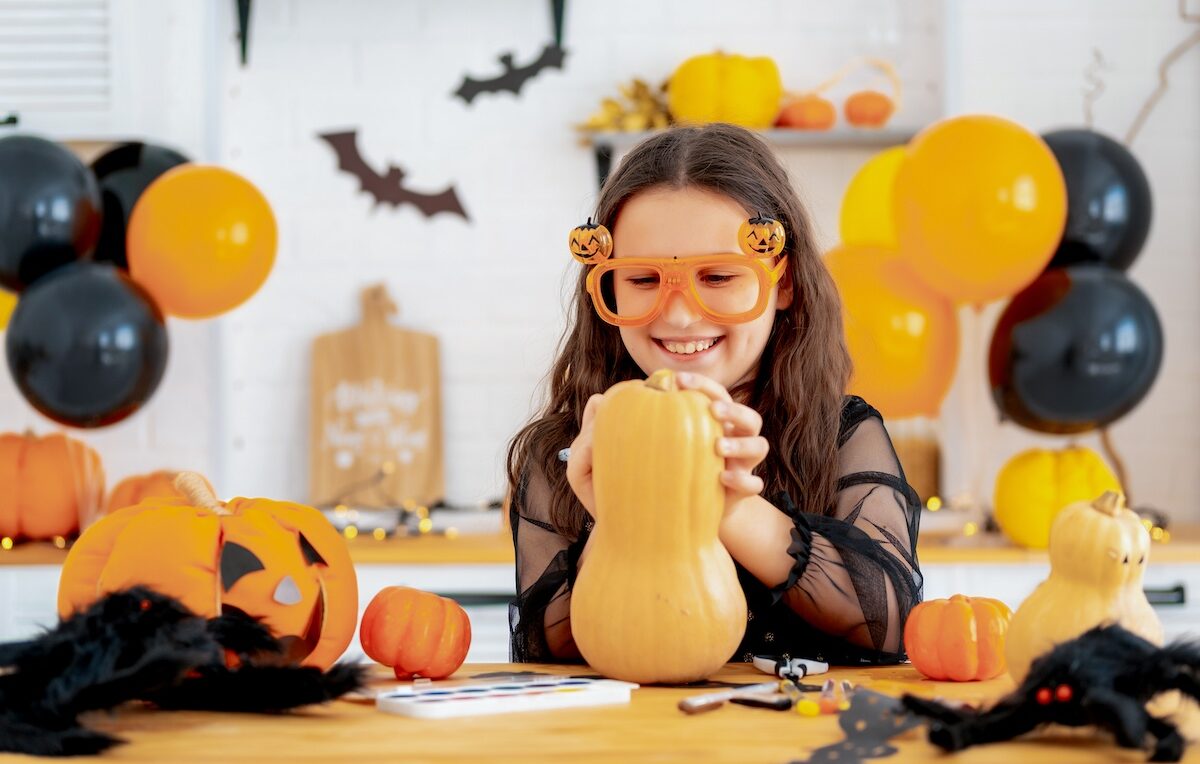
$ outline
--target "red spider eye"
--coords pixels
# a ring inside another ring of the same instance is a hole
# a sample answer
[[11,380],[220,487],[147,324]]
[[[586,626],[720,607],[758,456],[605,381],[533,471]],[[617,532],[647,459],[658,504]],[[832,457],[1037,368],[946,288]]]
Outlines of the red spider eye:
[[1052,696],[1051,691],[1047,688],[1040,688],[1036,694],[1036,702],[1042,705],[1047,705],[1051,702]]
[[151,602],[147,599],[142,599],[139,604],[140,609],[143,611],[149,610],[151,606]]
[[1066,703],[1072,699],[1073,695],[1072,688],[1068,685],[1059,685],[1055,691],[1055,698],[1060,702]]

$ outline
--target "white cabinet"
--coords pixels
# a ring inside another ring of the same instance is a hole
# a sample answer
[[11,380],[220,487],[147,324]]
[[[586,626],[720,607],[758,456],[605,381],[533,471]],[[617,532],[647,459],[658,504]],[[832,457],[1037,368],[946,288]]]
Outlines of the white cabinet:
[[[1049,573],[1049,562],[995,563],[921,563],[921,569],[924,576],[924,596],[926,600],[945,598],[957,593],[973,596],[983,596],[999,599],[1015,609]],[[1167,640],[1187,634],[1194,636],[1200,635],[1200,561],[1193,563],[1166,563],[1148,566],[1144,586],[1154,599],[1182,599],[1179,603],[1154,604],[1163,624]]]
[[[507,662],[509,658],[508,613],[507,603],[513,598],[514,570],[512,563],[502,564],[443,564],[439,565],[377,564],[358,564],[357,569],[359,588],[359,620],[371,598],[384,586],[403,585],[454,597],[462,603],[471,621],[472,643],[467,658],[469,662]],[[57,620],[56,601],[60,567],[56,565],[2,565],[0,569],[0,642],[32,637],[42,628],[53,626]],[[344,657],[351,658],[362,655],[356,634]]]

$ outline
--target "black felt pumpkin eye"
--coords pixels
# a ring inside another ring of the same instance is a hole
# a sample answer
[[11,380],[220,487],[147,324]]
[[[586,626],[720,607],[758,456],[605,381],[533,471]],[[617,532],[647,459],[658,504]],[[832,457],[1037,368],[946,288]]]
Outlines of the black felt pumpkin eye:
[[266,569],[263,563],[254,552],[239,544],[227,541],[222,546],[219,566],[222,586],[226,593],[244,576],[257,571]]
[[326,561],[308,540],[303,533],[299,533],[299,542],[302,555],[307,562],[311,565],[316,565],[318,564],[328,566]]

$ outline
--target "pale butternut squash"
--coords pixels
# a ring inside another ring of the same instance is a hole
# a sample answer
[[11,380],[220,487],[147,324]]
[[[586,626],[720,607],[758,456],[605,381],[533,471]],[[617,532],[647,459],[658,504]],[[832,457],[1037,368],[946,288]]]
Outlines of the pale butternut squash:
[[1108,490],[1093,502],[1078,502],[1065,507],[1054,520],[1049,537],[1050,574],[1020,606],[1012,618],[1006,641],[1006,657],[1009,671],[1015,681],[1020,682],[1026,674],[1032,661],[1059,643],[1069,640],[1102,623],[1115,623],[1160,646],[1163,641],[1162,625],[1145,596],[1142,585],[1150,544],[1149,534],[1137,515],[1125,507],[1122,496]]
[[715,450],[722,429],[710,411],[710,399],[698,391],[679,391],[673,372],[661,369],[648,379],[620,383],[606,391],[594,417],[593,474],[596,514],[586,556],[571,594],[571,625],[575,643],[592,668],[609,677],[642,683],[679,683],[705,679],[720,669],[734,654],[746,630],[746,604],[732,559],[717,537],[724,506],[724,490],[718,478],[725,463]]

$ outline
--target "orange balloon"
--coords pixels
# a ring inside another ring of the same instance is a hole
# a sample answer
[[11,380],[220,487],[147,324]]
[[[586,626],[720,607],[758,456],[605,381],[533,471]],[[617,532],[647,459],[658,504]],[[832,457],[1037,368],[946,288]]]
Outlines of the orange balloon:
[[900,251],[910,266],[927,283],[952,300],[977,305],[1014,294],[1032,282],[1045,268],[1059,243],[1066,221],[1066,186],[1056,158],[1040,137],[1011,121],[992,116],[974,115],[944,120],[928,128],[914,138],[894,184],[894,201]]
[[171,169],[154,181],[145,191],[134,206],[127,229],[127,252],[131,276],[148,290],[165,313],[183,318],[206,318],[227,312],[250,298],[265,281],[273,266],[277,239],[276,221],[268,202],[254,185],[235,173],[219,167],[189,164]]
[[954,378],[959,348],[959,329],[955,305],[914,276],[899,255],[892,250],[841,245],[827,254],[825,260],[841,294],[846,340],[855,367],[849,391],[864,398],[888,417],[936,416]]

